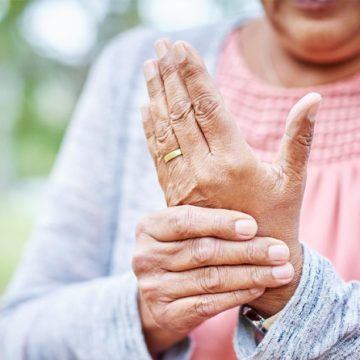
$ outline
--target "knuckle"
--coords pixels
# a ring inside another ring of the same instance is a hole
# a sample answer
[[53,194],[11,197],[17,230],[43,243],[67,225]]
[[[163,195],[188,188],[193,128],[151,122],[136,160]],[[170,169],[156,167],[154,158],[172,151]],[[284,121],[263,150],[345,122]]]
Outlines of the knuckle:
[[157,301],[160,288],[158,283],[152,279],[140,279],[138,282],[138,287],[142,297],[144,298],[146,302],[150,302],[152,303],[156,301]]
[[132,259],[132,267],[136,276],[140,276],[147,273],[151,272],[155,265],[156,261],[154,261],[154,255],[150,254],[146,251],[138,249],[136,249]]
[[313,138],[313,134],[312,131],[308,131],[298,135],[294,138],[295,142],[296,142],[300,145],[307,148],[310,148],[312,143]]
[[197,182],[202,189],[207,189],[211,188],[211,187],[214,182],[217,183],[217,179],[214,179],[213,173],[211,168],[207,166],[202,166],[201,168],[197,169],[195,169],[195,174]]
[[186,119],[189,114],[190,114],[192,110],[192,106],[191,102],[187,99],[180,99],[176,101],[175,101],[173,105],[171,107],[169,112],[171,121],[178,121],[182,119]]
[[173,263],[174,261],[173,257],[176,257],[181,256],[184,251],[184,241],[176,241],[172,242],[160,243],[159,249],[162,254],[164,254],[164,259],[166,262]]
[[186,237],[189,232],[189,230],[192,226],[193,222],[193,213],[190,206],[186,205],[179,208],[177,208],[175,212],[174,210],[171,215],[169,215],[168,223],[173,233],[180,237]]
[[255,242],[252,240],[248,241],[247,240],[246,247],[246,256],[247,260],[251,261],[255,260],[259,257],[259,253],[256,248]]
[[217,245],[215,240],[210,238],[203,238],[201,239],[193,239],[189,241],[189,245],[190,249],[189,251],[190,255],[190,258],[194,261],[197,266],[202,266],[210,263],[216,258],[217,254]]
[[177,72],[178,68],[176,64],[177,63],[172,62],[168,57],[163,57],[163,58],[159,60],[159,66],[163,81],[167,81],[171,75]]
[[148,226],[149,220],[148,218],[143,218],[137,223],[135,231],[136,238],[138,238],[142,236],[142,235],[147,233]]
[[205,295],[204,295],[199,297],[197,301],[195,302],[194,307],[195,314],[200,318],[208,318],[215,314],[216,314],[216,301],[214,297],[215,296]]
[[244,291],[242,290],[237,290],[230,293],[230,294],[232,298],[233,304],[235,304],[239,305],[243,304],[245,299],[244,296]]
[[217,117],[219,113],[221,106],[220,102],[214,95],[205,93],[198,97],[198,98],[194,103],[194,110],[197,117],[198,118],[200,118],[204,120],[211,120]]
[[222,214],[216,213],[213,215],[212,222],[212,226],[215,232],[220,232],[227,228],[226,220],[224,216]]
[[220,268],[216,266],[209,266],[211,267],[206,267],[202,268],[201,275],[198,281],[199,281],[199,285],[202,290],[206,293],[212,294],[217,292],[222,289],[222,275],[220,271]]
[[262,287],[262,285],[264,282],[265,273],[261,267],[252,267],[250,271],[250,276],[253,288],[254,287]]
[[245,164],[241,164],[240,159],[239,157],[233,156],[226,156],[223,167],[225,171],[225,176],[232,178],[236,177],[238,178],[247,176],[246,172],[247,168]]
[[169,138],[170,138],[173,136],[173,132],[172,128],[169,123],[168,123],[164,121],[158,121],[155,126],[156,128],[156,138],[158,142],[158,143],[162,144],[167,142]]
[[191,61],[188,60],[190,59],[186,59],[180,64],[179,64],[183,78],[187,81],[191,82],[195,82],[204,75],[205,71],[205,70],[202,64],[195,63]]

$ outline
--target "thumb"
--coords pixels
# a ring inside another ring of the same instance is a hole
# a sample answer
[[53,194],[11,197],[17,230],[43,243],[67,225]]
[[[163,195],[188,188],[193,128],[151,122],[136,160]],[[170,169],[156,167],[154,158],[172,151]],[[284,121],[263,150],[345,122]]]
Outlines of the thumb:
[[282,140],[279,154],[276,163],[280,165],[285,173],[301,177],[305,174],[308,160],[310,153],[314,131],[315,119],[322,100],[322,98],[320,94],[313,92],[306,95],[295,104],[290,111],[287,119],[285,133]]

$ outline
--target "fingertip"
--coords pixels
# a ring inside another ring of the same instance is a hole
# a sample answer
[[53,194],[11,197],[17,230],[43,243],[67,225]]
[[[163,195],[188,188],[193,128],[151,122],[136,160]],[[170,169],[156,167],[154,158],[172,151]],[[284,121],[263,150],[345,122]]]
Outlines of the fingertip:
[[289,113],[288,117],[288,121],[295,118],[302,116],[306,112],[307,116],[310,120],[314,120],[315,117],[319,107],[322,101],[322,95],[316,92],[310,92],[300,99],[292,108]]
[[303,97],[307,99],[307,101],[312,102],[321,102],[322,100],[323,99],[321,94],[317,92],[311,92],[307,94]]
[[183,41],[178,41],[174,43],[173,48],[173,52],[177,63],[181,64],[187,58],[188,52],[187,48],[186,47],[186,43]]
[[190,43],[184,40],[179,40],[175,42],[174,45],[174,46],[178,46],[180,45],[185,47],[187,51],[188,50],[192,49],[192,47]]
[[189,42],[182,40],[178,41],[176,41],[173,46],[174,53],[178,63],[181,63],[190,56],[190,57],[192,61],[196,61],[204,65],[203,60],[197,51]]
[[268,255],[271,260],[277,262],[285,262],[289,260],[290,258],[290,251],[288,247],[285,243],[283,244],[276,243],[271,245],[270,245],[268,249]]
[[150,60],[145,61],[143,65],[143,69],[145,78],[148,82],[149,81],[154,78],[157,74],[157,65],[156,60],[152,59],[148,59]]
[[155,40],[154,46],[157,57],[160,59],[166,56],[171,46],[171,41],[167,38],[161,38],[156,41]]
[[272,274],[275,279],[283,283],[287,283],[291,281],[295,275],[295,271],[293,265],[290,263],[286,263],[285,265],[273,267],[272,270]]
[[314,92],[308,94],[304,97],[308,98],[305,100],[309,103],[308,107],[309,106],[307,114],[308,119],[312,122],[314,122],[316,118],[318,112],[322,101],[322,97],[321,94]]
[[249,292],[252,296],[254,296],[258,297],[262,295],[265,291],[265,288],[252,288],[254,289],[250,289]]

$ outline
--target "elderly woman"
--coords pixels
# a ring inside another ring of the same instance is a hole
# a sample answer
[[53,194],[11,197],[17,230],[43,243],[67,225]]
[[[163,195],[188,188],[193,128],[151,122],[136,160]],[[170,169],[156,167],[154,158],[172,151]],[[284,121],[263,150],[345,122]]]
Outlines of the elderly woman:
[[[47,206],[17,274],[3,301],[0,324],[0,354],[2,359],[148,359],[159,356],[168,359],[360,359],[360,286],[359,279],[360,144],[360,2],[356,0],[263,0],[266,18],[258,20],[243,19],[223,25],[170,34],[136,30],[114,41],[105,52],[92,73],[50,181]],[[169,38],[155,42],[158,59],[145,62],[145,76],[150,103],[142,108],[147,143],[156,166],[160,187],[143,137],[138,107],[148,101],[145,84],[140,69],[144,61],[152,55],[152,43],[159,38]],[[309,159],[315,119],[318,125]],[[168,208],[164,205],[161,187],[165,194]],[[214,82],[205,67],[217,78]],[[307,186],[303,200],[307,172]]]

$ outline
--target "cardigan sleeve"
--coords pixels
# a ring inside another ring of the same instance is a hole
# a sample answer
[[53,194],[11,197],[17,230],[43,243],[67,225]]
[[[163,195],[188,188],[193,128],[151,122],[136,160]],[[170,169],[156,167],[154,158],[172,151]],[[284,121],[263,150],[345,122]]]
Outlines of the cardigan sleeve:
[[236,351],[239,358],[248,360],[259,359],[265,360],[276,359],[293,359],[304,360],[317,359],[321,360],[358,359],[360,352],[360,282],[356,281],[346,283],[337,275],[330,262],[304,245],[304,265],[302,277],[298,288],[293,297],[279,315],[260,344],[256,346],[252,327],[244,318],[240,318],[234,342]]
[[[109,275],[112,247],[112,237],[107,235],[114,231],[114,225],[109,223],[109,217],[113,171],[109,160],[113,144],[111,140],[115,106],[114,71],[129,73],[129,66],[125,66],[124,61],[132,62],[131,49],[139,44],[143,36],[137,31],[131,36],[127,35],[107,48],[92,71],[80,101],[49,182],[44,210],[15,277],[1,302],[0,313],[0,358],[6,360],[37,359],[150,359],[143,337],[137,306],[137,282],[131,271],[115,276]],[[126,77],[116,74],[117,82]]]

